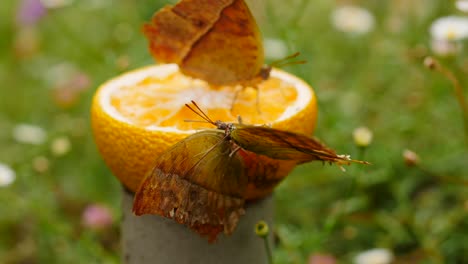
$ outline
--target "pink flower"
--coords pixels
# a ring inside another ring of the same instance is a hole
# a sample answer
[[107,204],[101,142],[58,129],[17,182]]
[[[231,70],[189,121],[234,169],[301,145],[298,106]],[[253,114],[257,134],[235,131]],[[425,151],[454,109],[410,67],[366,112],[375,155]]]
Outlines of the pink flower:
[[45,15],[47,11],[41,0],[22,0],[19,5],[19,7],[16,16],[17,23],[22,26],[26,26],[35,24]]
[[97,230],[105,229],[113,224],[113,218],[111,210],[107,207],[102,205],[96,204],[91,204],[84,209],[82,216],[82,225],[90,229]]
[[310,264],[336,264],[337,262],[337,261],[335,257],[331,255],[318,253],[313,253],[315,254],[310,255],[307,263]]
[[84,73],[77,71],[78,72],[70,73],[69,77],[65,79],[57,80],[57,81],[53,90],[52,93],[53,98],[57,105],[65,108],[70,107],[76,104],[80,98],[81,94],[89,88],[91,84],[90,78]]

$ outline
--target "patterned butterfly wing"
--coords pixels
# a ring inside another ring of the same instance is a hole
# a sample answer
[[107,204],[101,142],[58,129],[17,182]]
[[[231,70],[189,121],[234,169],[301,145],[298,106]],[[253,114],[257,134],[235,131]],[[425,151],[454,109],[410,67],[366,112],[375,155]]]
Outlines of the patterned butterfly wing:
[[173,6],[168,5],[154,14],[151,23],[148,23],[143,26],[143,32],[149,40],[149,44],[150,52],[156,60],[166,63],[181,63],[192,47],[192,45],[211,29],[212,25],[218,20],[223,10],[228,6],[232,4],[233,0],[184,0]]
[[232,5],[224,9],[218,21],[213,26],[208,33],[203,36],[193,45],[191,50],[184,60],[181,65],[181,71],[186,74],[197,78],[205,80],[214,85],[226,85],[239,84],[244,85],[243,83],[255,79],[261,80],[259,74],[264,63],[264,53],[260,31],[249,9],[243,0],[235,0]]
[[247,178],[245,174],[242,159],[235,151],[235,147],[231,141],[226,140],[223,131],[207,130],[196,133],[177,143],[158,158],[154,168],[142,182],[135,196],[133,210],[136,215],[149,214],[155,214],[170,218],[189,227],[212,242],[221,231],[229,235],[234,231],[240,216],[244,214],[244,197],[247,186]]
[[267,156],[274,159],[285,160],[294,160],[301,163],[317,160],[332,162],[340,164],[347,164],[351,161],[347,157],[338,155],[333,151],[315,139],[304,135],[299,134],[267,127],[255,126],[241,126],[235,129],[231,133],[232,140],[237,144],[243,148],[254,153]]
[[173,7],[168,5],[153,16],[151,23],[145,25],[143,30],[149,41],[151,54],[159,61],[163,62],[177,63],[184,74],[204,80],[215,85],[226,85],[248,83],[254,79],[259,79],[259,74],[264,62],[264,55],[261,34],[253,16],[243,0],[184,0]]

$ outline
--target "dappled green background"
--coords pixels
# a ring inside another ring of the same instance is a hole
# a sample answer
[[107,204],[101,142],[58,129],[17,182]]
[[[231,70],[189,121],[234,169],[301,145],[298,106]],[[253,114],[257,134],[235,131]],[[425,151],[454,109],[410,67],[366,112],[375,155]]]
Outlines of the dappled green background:
[[[277,188],[275,233],[277,243],[275,253],[275,263],[305,263],[309,255],[318,252],[332,254],[345,264],[358,252],[377,247],[387,248],[394,252],[399,263],[423,261],[427,263],[466,263],[468,259],[468,167],[467,142],[464,138],[462,116],[450,84],[442,75],[430,71],[423,66],[424,57],[431,54],[429,28],[432,21],[438,17],[457,13],[451,1],[422,0],[406,1],[349,1],[369,9],[376,17],[376,26],[372,32],[361,36],[354,36],[335,30],[330,22],[330,14],[340,1],[316,0],[289,1],[267,0],[266,9],[258,21],[265,37],[283,40],[291,52],[299,51],[308,64],[286,67],[315,87],[319,103],[319,117],[316,135],[339,151],[357,157],[361,155],[352,138],[353,129],[364,125],[374,133],[374,139],[363,155],[373,166],[350,166],[344,174],[336,167],[313,163],[300,166]],[[0,187],[0,263],[119,263],[119,247],[120,187],[97,153],[89,126],[89,110],[93,92],[100,83],[125,71],[153,63],[140,30],[142,23],[150,18],[153,12],[169,1],[91,0],[73,1],[70,5],[50,10],[38,21],[27,26],[16,21],[19,1],[3,0],[0,10],[0,163],[9,164],[16,172],[16,181],[10,186]],[[110,207],[115,218],[113,226],[97,231],[82,226],[82,212],[87,205],[97,203]],[[12,131],[19,123],[34,124],[47,130],[47,141],[38,145],[23,144],[13,140]],[[465,47],[459,54],[440,61],[457,75],[464,87],[468,86],[468,53]],[[50,145],[56,137],[67,137],[71,143],[71,151],[63,155],[55,155]],[[419,155],[421,160],[418,166],[406,166],[401,152],[409,148]],[[67,85],[77,85],[65,77],[79,73],[87,82],[77,91],[67,91]],[[37,166],[37,156],[49,161],[47,168]]]

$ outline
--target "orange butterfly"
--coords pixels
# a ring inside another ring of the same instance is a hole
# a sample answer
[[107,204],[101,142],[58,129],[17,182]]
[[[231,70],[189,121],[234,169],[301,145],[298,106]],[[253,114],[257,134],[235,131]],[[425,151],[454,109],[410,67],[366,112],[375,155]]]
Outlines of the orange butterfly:
[[264,51],[260,31],[246,3],[242,0],[183,0],[174,6],[166,6],[154,15],[151,22],[144,25],[143,31],[149,40],[149,47],[152,55],[158,61],[166,63],[177,63],[181,71],[188,76],[204,80],[213,85],[236,85],[256,87],[258,83],[268,78],[271,70],[271,66],[264,66]]

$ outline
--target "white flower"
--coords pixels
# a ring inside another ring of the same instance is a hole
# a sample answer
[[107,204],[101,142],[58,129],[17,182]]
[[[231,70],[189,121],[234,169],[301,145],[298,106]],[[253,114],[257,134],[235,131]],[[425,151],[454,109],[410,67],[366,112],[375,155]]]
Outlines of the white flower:
[[52,9],[56,8],[60,8],[68,5],[72,3],[74,1],[72,0],[40,0],[45,7]]
[[342,6],[335,9],[332,13],[332,22],[336,29],[345,32],[359,34],[364,34],[370,32],[374,28],[375,22],[374,16],[367,10],[363,8],[355,6]]
[[447,57],[452,56],[458,54],[461,50],[462,46],[460,42],[457,42],[439,39],[433,39],[431,42],[431,49],[435,54],[440,56]]
[[374,248],[376,249],[372,249],[359,253],[356,257],[355,255],[354,262],[356,264],[388,264],[392,262],[393,260],[393,254],[390,250],[382,248]]
[[269,38],[265,38],[264,41],[265,57],[269,59],[277,60],[282,59],[288,56],[288,48],[285,43],[285,42],[279,39]]
[[360,128],[356,128],[353,132],[353,137],[356,145],[360,147],[366,147],[371,143],[373,135],[372,131],[370,130],[366,127],[358,127]]
[[16,175],[13,169],[7,165],[2,163],[0,163],[0,187],[4,187],[9,185],[13,183],[16,177]]
[[17,141],[21,143],[24,143],[36,145],[42,144],[46,139],[46,134],[45,130],[40,127],[34,125],[26,124],[19,124],[14,127],[12,134],[13,138]]
[[458,9],[463,12],[468,12],[468,0],[457,0],[455,4]]
[[433,38],[434,39],[438,40],[455,41],[463,39],[468,37],[468,17],[450,16],[446,16],[448,17],[443,17],[438,19],[433,22],[430,28],[430,32]]
[[68,137],[63,136],[53,140],[51,144],[51,150],[54,156],[62,156],[69,152],[71,148],[71,143]]

